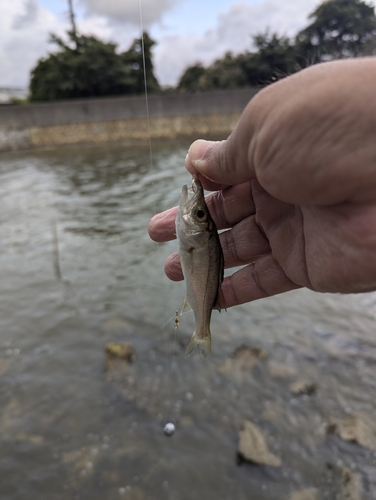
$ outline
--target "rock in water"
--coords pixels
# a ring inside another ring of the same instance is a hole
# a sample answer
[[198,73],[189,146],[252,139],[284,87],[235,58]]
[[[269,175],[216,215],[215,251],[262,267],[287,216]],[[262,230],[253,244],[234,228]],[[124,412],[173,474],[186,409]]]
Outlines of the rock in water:
[[358,444],[374,451],[376,451],[376,426],[373,420],[369,417],[365,415],[354,416],[338,422],[335,421],[330,423],[328,427],[328,433],[336,433],[341,439],[358,443]]
[[105,345],[105,349],[107,360],[111,360],[116,358],[125,360],[129,362],[133,362],[136,357],[136,353],[134,348],[130,342],[123,342],[119,343],[109,343]]
[[243,423],[243,428],[239,433],[238,454],[243,459],[257,464],[275,467],[281,467],[281,459],[270,452],[267,446],[265,438],[261,430],[249,420],[245,420]]
[[297,491],[295,492],[291,495],[290,500],[319,500],[319,494],[317,489],[315,488],[308,488],[303,490]]
[[293,394],[297,396],[306,395],[311,396],[316,394],[318,388],[316,384],[312,382],[300,381],[296,381],[290,385],[290,390]]

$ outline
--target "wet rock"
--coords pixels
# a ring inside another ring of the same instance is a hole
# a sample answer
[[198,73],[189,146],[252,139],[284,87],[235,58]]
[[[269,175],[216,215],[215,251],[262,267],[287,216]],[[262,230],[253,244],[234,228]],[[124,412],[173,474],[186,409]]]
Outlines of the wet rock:
[[130,342],[125,342],[121,343],[110,343],[106,344],[105,349],[107,359],[111,361],[111,360],[116,359],[121,359],[125,360],[129,362],[133,362],[136,358],[136,353],[134,348]]
[[136,357],[136,352],[134,348],[130,342],[123,342],[121,343],[109,343],[105,345],[106,361],[105,367],[108,372],[117,377],[123,373],[129,372],[129,366],[135,361]]
[[324,486],[323,491],[325,494],[325,498],[329,497],[338,500],[362,500],[364,491],[362,478],[361,474],[350,469],[344,466],[328,463],[326,467],[326,485],[330,485],[329,490]]
[[296,376],[297,373],[295,368],[293,366],[273,360],[270,360],[268,364],[268,370],[270,375],[275,378],[284,379],[290,378]]
[[334,421],[329,424],[327,429],[328,433],[337,434],[341,439],[358,443],[360,445],[370,449],[376,452],[376,424],[368,416],[355,416],[341,421]]
[[257,464],[275,467],[281,467],[281,459],[269,451],[265,438],[261,430],[249,420],[245,420],[242,425],[242,429],[239,433],[238,454],[241,459]]
[[258,348],[254,348],[244,344],[237,348],[228,360],[218,368],[218,372],[225,376],[230,375],[244,378],[250,375],[253,368],[257,363],[263,360],[267,357],[266,351]]
[[306,395],[311,396],[315,394],[316,394],[318,388],[316,384],[312,382],[302,381],[296,381],[290,385],[290,391],[296,396]]
[[306,489],[294,492],[291,496],[289,500],[319,500],[319,493],[317,489],[315,488],[308,488]]
[[361,500],[363,496],[363,483],[361,474],[354,472],[347,468],[343,467],[341,471],[341,476],[342,490],[337,498],[340,500]]

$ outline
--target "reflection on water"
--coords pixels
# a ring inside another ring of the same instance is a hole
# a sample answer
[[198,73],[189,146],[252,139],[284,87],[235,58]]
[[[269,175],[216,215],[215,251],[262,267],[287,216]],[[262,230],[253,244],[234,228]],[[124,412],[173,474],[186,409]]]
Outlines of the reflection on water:
[[[320,295],[301,290],[213,315],[213,356],[209,363],[195,355],[186,360],[183,352],[193,328],[192,316],[184,315],[175,339],[173,316],[184,295],[183,285],[170,283],[162,272],[164,258],[176,248],[174,242],[159,246],[148,239],[146,227],[151,215],[176,203],[182,183],[190,182],[183,165],[188,142],[154,144],[154,165],[151,169],[148,147],[101,147],[4,154],[0,155],[0,262],[1,268],[0,339],[0,499],[153,499],[289,500],[299,490],[303,498],[338,498],[346,494],[344,476],[353,486],[353,498],[372,499],[376,486],[376,450],[326,434],[328,424],[354,416],[375,421],[376,294],[353,296]],[[246,417],[264,431],[270,450],[283,461],[279,468],[236,463],[236,449],[240,423]],[[113,375],[104,370],[104,344],[131,340],[138,357],[128,372]],[[232,352],[243,343],[265,350],[268,356],[242,371],[228,361]],[[319,387],[315,396],[293,395],[289,387],[295,382],[313,382]],[[53,228],[56,224],[62,280],[55,279]],[[171,439],[164,436],[163,427],[168,419],[177,422],[177,431]]]

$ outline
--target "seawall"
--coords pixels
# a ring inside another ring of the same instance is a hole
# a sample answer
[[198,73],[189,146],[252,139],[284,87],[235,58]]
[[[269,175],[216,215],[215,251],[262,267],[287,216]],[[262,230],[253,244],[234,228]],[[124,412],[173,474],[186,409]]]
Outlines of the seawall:
[[0,106],[0,151],[12,150],[83,143],[120,141],[129,142],[148,140],[149,136],[153,138],[172,138],[181,136],[204,135],[226,135],[233,129],[247,103],[259,89],[251,88],[241,90],[208,92],[189,94],[150,95],[146,104],[145,96],[85,99],[15,106]]

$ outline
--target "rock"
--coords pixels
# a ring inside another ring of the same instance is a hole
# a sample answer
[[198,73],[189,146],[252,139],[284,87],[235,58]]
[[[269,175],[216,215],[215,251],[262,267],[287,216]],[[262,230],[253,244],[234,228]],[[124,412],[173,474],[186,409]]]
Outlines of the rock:
[[253,348],[244,344],[235,350],[230,359],[228,360],[218,368],[219,373],[223,375],[234,375],[241,378],[244,378],[250,374],[255,364],[263,360],[267,357],[267,353],[263,350],[258,348]]
[[319,500],[319,494],[317,489],[315,488],[308,488],[306,489],[294,492],[291,496],[289,500]]
[[340,500],[361,500],[363,496],[363,483],[361,474],[352,472],[350,469],[343,467],[341,472],[341,476],[342,490],[337,498]]
[[270,452],[267,446],[265,438],[261,430],[249,420],[245,420],[242,425],[243,429],[239,432],[238,455],[244,460],[252,462],[256,464],[277,467],[281,467],[281,459]]
[[273,360],[270,360],[268,364],[268,369],[269,373],[272,377],[277,378],[283,379],[290,378],[297,375],[296,369],[293,366]]
[[133,362],[136,358],[136,353],[134,348],[130,342],[124,342],[122,343],[110,343],[106,344],[105,349],[107,359],[114,360],[112,359],[118,358],[123,359],[129,362]]
[[329,434],[334,433],[338,435],[341,439],[358,443],[360,445],[370,449],[376,452],[376,424],[366,416],[354,416],[338,422],[331,422],[328,426],[327,430]]
[[290,385],[290,390],[293,394],[297,396],[306,395],[310,396],[315,394],[317,391],[317,386],[316,384],[312,382],[300,381],[296,381]]
[[361,474],[359,472],[355,472],[345,466],[330,463],[326,464],[327,474],[325,482],[325,486],[332,486],[329,490],[324,487],[325,498],[334,498],[337,500],[362,500],[364,491],[363,486],[363,482]]

